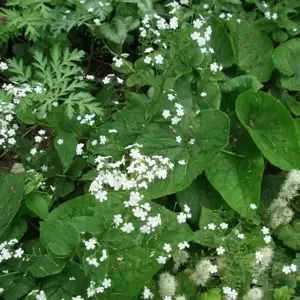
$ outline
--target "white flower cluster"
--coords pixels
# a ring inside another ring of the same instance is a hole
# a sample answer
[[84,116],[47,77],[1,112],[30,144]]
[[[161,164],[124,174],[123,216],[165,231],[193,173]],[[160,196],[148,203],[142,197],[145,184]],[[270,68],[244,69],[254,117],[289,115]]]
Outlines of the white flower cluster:
[[264,240],[266,244],[268,244],[272,241],[272,237],[271,237],[269,228],[268,228],[264,226],[261,231],[262,232],[264,236]]
[[288,266],[285,266],[282,268],[282,272],[286,274],[288,274],[292,273],[297,272],[297,266],[298,265],[292,264]]
[[115,76],[117,75],[113,74],[109,74],[102,80],[103,84],[105,84],[106,85],[112,83],[113,78],[116,77],[117,83],[120,84],[121,84],[125,81],[121,78]]
[[[216,230],[217,227],[218,226],[213,223],[211,223],[206,226],[204,226],[204,229],[212,230],[212,231]],[[224,230],[228,229],[228,224],[223,222],[219,225],[220,230],[221,229]]]
[[46,91],[42,83],[36,83],[35,86],[32,86],[28,84],[17,85],[9,84],[3,84],[2,88],[9,94],[11,94],[16,98],[13,98],[13,102],[17,104],[20,102],[20,98],[23,98],[27,96],[27,94],[32,93],[40,94]]
[[212,30],[211,26],[207,26],[205,29],[203,25],[207,23],[206,22],[203,18],[204,17],[200,16],[202,18],[199,18],[193,21],[193,24],[194,28],[198,31],[194,31],[191,35],[191,39],[197,43],[202,53],[214,53],[214,50],[208,45],[211,39]]
[[16,133],[17,128],[18,130],[18,125],[14,122],[15,108],[16,105],[13,103],[5,102],[4,100],[0,100],[0,113],[1,117],[0,122],[0,144],[4,149],[8,147],[16,144],[16,138],[15,140]]
[[28,295],[32,295],[35,296],[36,300],[47,300],[47,298],[45,292],[42,290],[35,290],[31,291]]
[[94,124],[95,120],[94,121],[95,115],[96,114],[86,114],[83,116],[79,116],[78,115],[77,120],[80,121],[80,124],[86,124],[90,126],[92,126]]
[[218,65],[216,62],[212,62],[214,63],[210,64],[210,70],[214,73],[219,72],[217,71],[221,71],[223,70],[223,66],[222,65]]
[[[185,114],[184,107],[179,103],[174,103],[174,111],[169,110],[165,110],[162,112],[162,116],[166,119],[170,118],[171,116],[171,124],[173,125],[177,125],[182,119],[182,118]],[[167,93],[167,99],[170,101],[172,101],[176,99],[177,95],[173,90],[169,90],[168,92],[164,91],[164,93]],[[177,142],[181,143],[181,139],[179,142],[177,139]]]
[[[147,189],[149,184],[150,183],[157,179],[166,179],[167,177],[168,170],[173,169],[174,165],[169,159],[161,156],[145,156],[141,154],[139,149],[141,145],[135,144],[127,147],[124,149],[130,149],[129,158],[129,162],[127,165],[124,155],[122,159],[116,162],[110,162],[110,157],[98,156],[95,160],[97,167],[98,175],[91,184],[89,190],[101,203],[108,199],[108,190],[112,189],[116,191],[121,190],[130,192],[128,200],[124,202],[125,207],[131,209],[134,216],[143,222],[140,231],[145,234],[149,234],[154,231],[157,226],[161,225],[161,219],[160,214],[153,216],[148,216],[151,209],[150,203],[142,201],[144,197],[140,191],[143,189]],[[114,215],[114,223],[115,227],[119,227],[122,223],[121,231],[128,233],[133,232],[134,228],[132,222],[124,223],[121,215]]]
[[96,282],[91,280],[90,285],[87,290],[87,297],[89,298],[93,297],[98,294],[102,294],[106,291],[105,290],[110,288],[112,283],[111,279],[107,278],[106,278],[102,281],[101,285],[96,286]]
[[46,135],[46,131],[44,130],[39,130],[38,133],[39,134],[35,136],[34,139],[36,143],[40,143],[43,142],[43,141],[48,139],[48,137]]
[[106,260],[107,258],[108,260],[108,255],[106,250],[104,248],[102,251],[102,255],[99,259],[98,261],[97,258],[93,257],[87,257],[86,260],[87,261],[89,265],[95,266],[96,268],[100,266],[100,263]]
[[177,219],[178,223],[183,224],[181,223],[186,223],[187,219],[191,218],[192,216],[190,207],[186,204],[184,206],[184,210],[182,213],[181,211],[179,215],[177,215]]
[[238,295],[237,291],[227,286],[226,286],[222,288],[223,292],[224,296],[225,295],[224,299],[227,300],[236,300]]
[[[264,14],[267,19],[272,20],[270,19],[276,20],[278,18],[278,14],[276,13],[271,13],[271,11],[267,10]],[[262,3],[263,7],[267,9],[268,7],[269,9],[269,6],[264,0]]]
[[190,277],[191,281],[195,283],[197,285],[205,286],[208,281],[210,280],[212,275],[216,273],[217,273],[218,269],[216,265],[213,265],[209,259],[205,258],[204,258],[196,264],[194,272],[192,273]]
[[221,13],[219,16],[220,19],[224,19],[228,21],[232,19],[233,15],[230,13]]
[[82,80],[80,81],[84,80],[91,81],[95,80],[95,76],[93,75],[83,75],[79,76],[75,76],[75,79]]
[[285,180],[282,185],[279,193],[277,197],[271,204],[268,211],[270,218],[270,227],[274,229],[282,225],[288,224],[292,219],[294,215],[293,210],[289,206],[290,201],[297,195],[300,188],[300,170],[291,170],[288,174]]
[[18,240],[14,239],[11,240],[2,242],[0,245],[0,263],[4,261],[8,260],[12,258],[22,258],[24,253],[24,250],[21,248],[19,248],[15,250],[13,248],[14,245],[18,243]]
[[154,297],[154,295],[149,288],[145,286],[142,294],[142,298],[146,300],[149,299],[153,299]]
[[8,65],[4,62],[0,61],[0,71],[3,71],[8,69]]

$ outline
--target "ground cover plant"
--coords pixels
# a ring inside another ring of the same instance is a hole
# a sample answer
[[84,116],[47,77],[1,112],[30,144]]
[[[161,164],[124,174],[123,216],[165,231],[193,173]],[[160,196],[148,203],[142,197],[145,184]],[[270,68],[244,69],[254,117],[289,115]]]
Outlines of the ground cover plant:
[[176,1],[146,0],[0,0],[0,156],[0,298],[7,300],[79,300],[92,299],[129,300],[133,299],[194,300],[279,300],[300,299],[300,102],[300,1],[296,0],[180,0]]

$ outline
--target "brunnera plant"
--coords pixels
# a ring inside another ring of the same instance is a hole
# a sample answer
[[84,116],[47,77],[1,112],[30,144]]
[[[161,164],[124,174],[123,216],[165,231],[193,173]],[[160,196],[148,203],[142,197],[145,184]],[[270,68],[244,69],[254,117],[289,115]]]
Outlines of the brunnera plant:
[[295,1],[221,0],[201,1],[107,0],[29,1],[9,0],[3,3],[0,14],[1,50],[0,135],[1,161],[0,194],[0,292],[3,299],[56,300],[110,299],[217,300],[274,300],[296,299],[300,293],[299,192],[300,188],[299,107],[299,2]]

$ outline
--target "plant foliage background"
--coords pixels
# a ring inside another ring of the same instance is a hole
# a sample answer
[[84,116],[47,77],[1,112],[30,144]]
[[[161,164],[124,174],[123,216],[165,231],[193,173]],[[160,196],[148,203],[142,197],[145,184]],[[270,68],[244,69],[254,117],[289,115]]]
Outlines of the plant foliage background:
[[125,300],[137,299],[194,300],[279,300],[300,299],[300,102],[300,2],[296,0],[180,0],[176,1],[148,0],[0,0],[0,144],[1,152],[0,169],[0,294],[4,300],[71,300],[94,299]]

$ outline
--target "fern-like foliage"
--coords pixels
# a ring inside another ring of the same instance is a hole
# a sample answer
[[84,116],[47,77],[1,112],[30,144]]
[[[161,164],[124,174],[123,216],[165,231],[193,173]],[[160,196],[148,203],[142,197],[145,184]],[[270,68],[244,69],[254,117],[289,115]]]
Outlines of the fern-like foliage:
[[66,106],[66,115],[71,118],[77,113],[83,114],[87,112],[101,115],[102,111],[98,103],[95,103],[95,98],[85,90],[90,86],[87,82],[78,79],[75,77],[82,74],[82,69],[78,64],[82,59],[84,55],[83,51],[74,50],[70,52],[69,49],[63,49],[58,45],[54,45],[51,51],[50,57],[44,55],[42,51],[36,50],[33,55],[33,61],[31,66],[25,66],[22,60],[12,59],[8,61],[9,65],[9,69],[13,74],[11,81],[24,84],[25,83],[33,86],[37,83],[43,84],[44,89],[42,93],[35,95],[31,100],[36,103],[35,107],[39,116],[44,116],[48,111],[52,109],[54,103],[62,104]]

